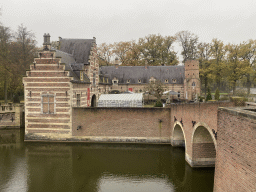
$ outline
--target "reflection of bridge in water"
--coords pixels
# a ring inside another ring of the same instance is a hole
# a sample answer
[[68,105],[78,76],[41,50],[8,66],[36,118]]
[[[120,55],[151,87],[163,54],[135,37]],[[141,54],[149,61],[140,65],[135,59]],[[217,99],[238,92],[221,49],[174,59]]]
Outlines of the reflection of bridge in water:
[[[42,191],[48,191],[57,187],[57,186],[66,191],[98,191],[102,188],[108,188],[109,182],[113,185],[128,182],[130,187],[135,180],[136,186],[136,191],[140,187],[140,183],[147,182],[158,182],[170,190],[181,191],[197,191],[198,187],[204,191],[209,190],[209,183],[205,182],[207,179],[213,186],[213,169],[208,169],[209,174],[199,174],[198,170],[194,170],[185,162],[184,151],[180,148],[173,148],[167,145],[163,146],[149,145],[104,144],[67,144],[51,144],[33,143],[26,147],[26,153],[29,165],[30,181],[34,184],[30,186],[32,191],[36,191],[39,186],[44,186]],[[46,180],[49,185],[43,185]],[[112,191],[113,187],[108,190]]]
[[148,145],[126,144],[91,144],[37,143],[23,143],[23,138],[24,130],[14,129],[10,130],[2,129],[0,132],[1,137],[0,150],[0,189],[9,189],[11,190],[16,179],[15,175],[24,175],[18,179],[19,185],[28,191],[98,191],[101,189],[108,189],[112,191],[116,188],[110,188],[113,186],[123,187],[127,185],[128,189],[145,189],[145,184],[160,189],[163,187],[164,191],[171,191],[173,188],[176,191],[195,191],[199,188],[206,192],[213,183],[213,169],[207,169],[209,172],[202,175],[200,171],[193,170],[185,161],[183,148],[174,148],[167,145]]

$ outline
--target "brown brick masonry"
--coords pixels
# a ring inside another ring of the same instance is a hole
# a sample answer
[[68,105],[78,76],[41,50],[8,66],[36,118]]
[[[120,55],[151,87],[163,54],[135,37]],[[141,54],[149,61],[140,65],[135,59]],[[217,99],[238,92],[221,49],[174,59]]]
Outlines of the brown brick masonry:
[[45,83],[39,82],[41,83],[27,83],[27,86],[30,87],[38,87],[36,88],[41,87],[60,87],[58,86],[65,87],[69,87],[70,86],[69,83]]
[[58,64],[60,61],[60,59],[35,59],[35,62],[38,64]]
[[62,77],[67,76],[68,72],[67,71],[63,72],[39,72],[29,71],[28,74],[29,77]]
[[28,128],[53,128],[58,129],[56,128],[63,129],[69,129],[70,127],[66,125],[57,125],[43,124],[45,125],[41,124],[30,124],[29,123]]
[[245,110],[237,108],[222,108],[218,110],[218,138],[217,142],[218,146],[217,152],[215,173],[214,190],[216,192],[223,192],[236,191],[243,192],[256,191],[256,123],[256,109],[253,111]]
[[26,78],[26,82],[69,82],[70,80],[70,78]]
[[49,114],[30,114],[26,116],[29,117],[35,117],[42,118],[46,117],[50,118],[48,117],[53,118],[51,117],[58,118],[70,118],[70,115],[66,114],[53,114],[55,115]]
[[193,157],[196,158],[215,158],[216,156],[216,152],[215,148],[214,143],[194,143],[193,146]]
[[63,71],[64,70],[64,66],[63,65],[55,66],[57,65],[53,66],[49,66],[51,65],[46,66],[42,66],[39,64],[34,65],[36,66],[32,65],[31,64],[30,69],[33,70],[40,70],[44,71],[49,70],[59,71]]

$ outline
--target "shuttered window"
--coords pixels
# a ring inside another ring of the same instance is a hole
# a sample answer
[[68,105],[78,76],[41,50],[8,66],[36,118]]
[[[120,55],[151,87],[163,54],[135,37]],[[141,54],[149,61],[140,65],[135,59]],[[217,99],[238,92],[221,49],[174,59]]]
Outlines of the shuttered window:
[[42,113],[45,114],[54,114],[54,95],[43,95],[42,98]]

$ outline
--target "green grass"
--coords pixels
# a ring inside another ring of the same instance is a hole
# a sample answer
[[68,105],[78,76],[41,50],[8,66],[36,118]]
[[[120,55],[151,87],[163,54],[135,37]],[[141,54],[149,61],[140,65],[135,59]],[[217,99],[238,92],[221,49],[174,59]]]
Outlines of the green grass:
[[144,105],[143,107],[149,108],[154,107],[154,104],[150,105]]

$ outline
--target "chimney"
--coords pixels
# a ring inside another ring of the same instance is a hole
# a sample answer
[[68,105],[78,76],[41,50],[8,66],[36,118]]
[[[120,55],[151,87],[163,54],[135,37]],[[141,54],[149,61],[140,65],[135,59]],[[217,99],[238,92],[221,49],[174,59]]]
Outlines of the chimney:
[[114,63],[116,69],[118,69],[119,64],[119,60],[116,56]]
[[44,44],[44,49],[42,50],[46,51],[49,51],[51,47],[50,38],[50,34],[48,33],[47,35],[45,32],[44,37],[44,41],[43,46]]
[[51,45],[50,40],[50,34],[48,33],[47,35],[45,32],[44,37],[44,41],[43,45]]
[[119,65],[119,60],[117,56],[115,59],[115,60],[114,64],[117,65],[115,64]]

